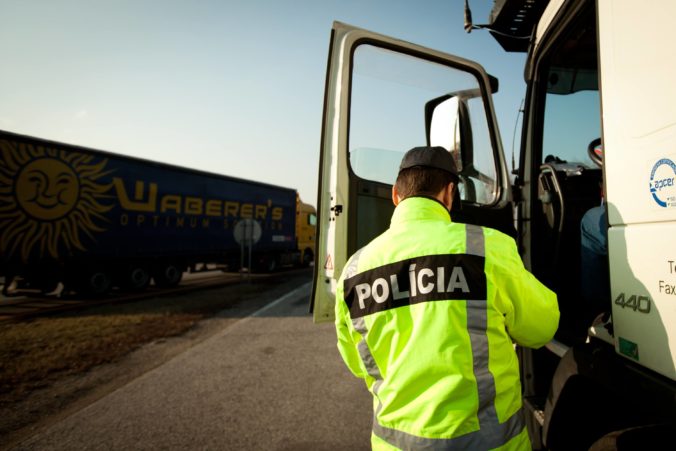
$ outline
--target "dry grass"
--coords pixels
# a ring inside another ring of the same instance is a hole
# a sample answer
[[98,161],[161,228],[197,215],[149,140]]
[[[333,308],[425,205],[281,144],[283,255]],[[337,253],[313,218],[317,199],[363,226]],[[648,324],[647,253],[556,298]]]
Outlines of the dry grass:
[[72,317],[57,317],[38,319],[25,323],[0,325],[0,396],[7,401],[14,401],[25,393],[47,385],[66,375],[85,371],[97,365],[117,360],[142,344],[158,338],[181,334],[202,317],[198,313],[174,313],[94,314]]
[[50,385],[62,377],[86,371],[98,365],[115,361],[142,345],[155,340],[184,333],[200,320],[250,296],[261,290],[262,286],[240,284],[228,288],[229,295],[216,297],[206,294],[192,295],[187,299],[183,297],[156,298],[128,303],[98,306],[81,312],[68,312],[58,315],[17,323],[0,324],[0,404],[14,403],[31,391]]

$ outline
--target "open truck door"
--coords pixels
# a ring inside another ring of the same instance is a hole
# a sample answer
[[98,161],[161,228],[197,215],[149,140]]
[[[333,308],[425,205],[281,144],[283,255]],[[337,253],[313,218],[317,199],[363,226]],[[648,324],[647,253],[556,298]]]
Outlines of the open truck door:
[[490,93],[497,91],[497,81],[474,62],[336,22],[332,30],[327,72],[322,129],[318,202],[318,236],[312,302],[312,309],[315,322],[333,321],[336,283],[349,256],[388,228],[393,209],[391,191],[403,153],[412,148],[423,145],[443,146],[453,155],[460,173],[461,204],[451,212],[453,221],[489,226],[515,236],[509,174],[503,154]]

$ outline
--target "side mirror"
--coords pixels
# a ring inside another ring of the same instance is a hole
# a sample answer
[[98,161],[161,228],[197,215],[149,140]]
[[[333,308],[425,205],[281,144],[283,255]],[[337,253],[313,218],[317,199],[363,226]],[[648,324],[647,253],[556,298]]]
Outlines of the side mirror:
[[459,172],[463,172],[466,166],[471,165],[473,161],[473,153],[472,130],[466,98],[461,95],[448,94],[428,102],[425,107],[428,146],[442,146],[452,154]]
[[[471,166],[474,161],[472,130],[468,105],[469,100],[482,97],[481,90],[477,88],[457,91],[429,100],[425,105],[425,121],[427,144],[431,146],[441,146],[453,153],[459,172],[466,166]],[[488,75],[491,94],[497,92],[499,84],[497,78]]]
[[459,154],[461,146],[460,123],[460,105],[457,97],[450,97],[435,106],[432,112],[429,133],[429,146],[442,146],[454,155]]

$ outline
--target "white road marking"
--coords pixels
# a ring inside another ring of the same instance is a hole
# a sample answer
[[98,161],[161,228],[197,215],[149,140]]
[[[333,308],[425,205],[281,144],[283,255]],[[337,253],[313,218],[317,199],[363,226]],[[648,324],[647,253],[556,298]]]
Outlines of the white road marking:
[[308,282],[286,294],[255,312],[250,317],[257,317],[262,315],[266,311],[274,307],[279,304],[283,303],[283,302],[296,296],[301,292],[305,290],[310,286],[312,282]]

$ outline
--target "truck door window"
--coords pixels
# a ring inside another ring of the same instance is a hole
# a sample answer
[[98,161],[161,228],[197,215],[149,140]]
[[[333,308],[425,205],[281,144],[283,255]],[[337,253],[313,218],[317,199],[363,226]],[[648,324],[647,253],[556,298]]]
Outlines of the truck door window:
[[598,168],[587,155],[587,147],[591,141],[601,136],[600,111],[600,101],[598,89],[598,79],[595,22],[593,12],[589,12],[569,31],[561,42],[551,53],[548,66],[543,74],[546,78],[546,93],[544,118],[542,162],[565,162],[583,164],[586,168],[593,169]]
[[[597,167],[588,156],[587,147],[591,141],[601,136],[600,117],[600,102],[598,91],[592,90],[569,92],[564,94],[554,93],[550,90],[547,94],[544,121],[543,146],[543,162],[563,162],[583,164],[586,168],[591,169]],[[550,79],[556,80],[558,76],[556,72],[550,72]],[[552,81],[548,81],[551,87]]]
[[[426,144],[425,105],[431,100],[452,92],[479,90],[479,82],[472,74],[441,64],[367,44],[362,44],[355,49],[350,103],[349,159],[352,171],[360,178],[390,185],[394,183],[403,153],[411,148]],[[495,152],[491,144],[484,105],[480,96],[464,100],[472,137],[465,142],[473,148],[461,155],[450,139],[444,146],[455,154],[456,159],[465,159],[457,166],[466,170],[465,184],[471,183],[474,198],[468,200],[467,189],[461,185],[463,200],[486,204],[494,203],[496,196],[496,165]],[[456,124],[448,122],[450,136]]]

